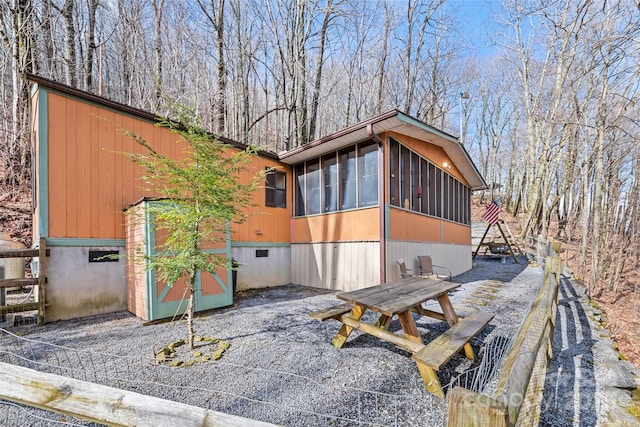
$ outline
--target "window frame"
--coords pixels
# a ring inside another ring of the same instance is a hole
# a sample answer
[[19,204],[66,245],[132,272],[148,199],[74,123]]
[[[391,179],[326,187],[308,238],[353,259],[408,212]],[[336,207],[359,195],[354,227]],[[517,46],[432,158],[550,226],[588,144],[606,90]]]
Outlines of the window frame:
[[270,167],[266,167],[267,171],[265,181],[265,207],[287,208],[286,186],[287,176],[286,172],[280,171]]

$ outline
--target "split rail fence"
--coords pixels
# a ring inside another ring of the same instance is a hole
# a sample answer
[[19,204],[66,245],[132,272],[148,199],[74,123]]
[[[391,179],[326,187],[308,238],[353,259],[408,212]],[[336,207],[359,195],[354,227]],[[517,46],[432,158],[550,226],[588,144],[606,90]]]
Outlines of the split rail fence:
[[450,391],[448,397],[448,427],[466,427],[471,425],[500,427],[523,426],[535,426],[539,425],[541,403],[546,371],[551,359],[558,298],[558,291],[562,269],[561,259],[554,254],[546,258],[544,280],[517,335],[514,343],[505,360],[493,397],[473,392],[461,387],[457,387]]
[[47,258],[50,254],[50,250],[46,248],[46,239],[40,238],[38,249],[19,249],[0,251],[0,259],[39,257],[37,278],[22,278],[0,279],[0,288],[21,288],[27,286],[34,286],[38,296],[35,302],[29,302],[14,304],[10,304],[0,305],[0,316],[37,310],[38,312],[38,323],[42,325],[45,321],[45,310],[46,306],[45,297]]

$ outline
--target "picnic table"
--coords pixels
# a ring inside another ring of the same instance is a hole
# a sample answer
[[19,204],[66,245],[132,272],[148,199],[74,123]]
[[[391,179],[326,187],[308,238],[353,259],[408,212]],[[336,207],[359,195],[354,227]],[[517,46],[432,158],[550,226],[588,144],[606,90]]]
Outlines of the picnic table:
[[[461,320],[456,314],[448,296],[449,292],[459,287],[458,283],[418,276],[399,280],[336,295],[336,297],[347,303],[310,313],[311,317],[318,320],[335,319],[343,324],[331,343],[336,347],[341,348],[355,329],[379,338],[411,352],[428,391],[439,397],[444,398],[444,393],[435,372],[455,354],[463,348],[466,357],[473,360],[475,356],[469,341],[494,317],[490,313],[475,312]],[[425,345],[413,319],[413,313],[446,321],[450,327],[445,332],[432,341]],[[374,325],[361,320],[366,310],[371,310],[380,314]],[[394,333],[386,329],[394,316],[398,318],[403,334]],[[437,300],[442,312],[425,309],[422,304],[429,300]]]

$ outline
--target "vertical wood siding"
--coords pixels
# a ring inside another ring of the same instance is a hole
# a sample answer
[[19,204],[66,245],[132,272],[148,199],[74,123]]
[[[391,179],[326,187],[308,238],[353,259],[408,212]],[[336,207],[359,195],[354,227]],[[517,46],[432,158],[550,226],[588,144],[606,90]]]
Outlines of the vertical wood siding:
[[289,242],[290,230],[290,221],[292,209],[292,193],[291,170],[289,166],[282,166],[277,161],[261,157],[255,157],[249,171],[244,171],[240,178],[248,181],[259,172],[272,167],[287,173],[287,208],[265,206],[265,192],[264,183],[252,194],[252,206],[244,210],[247,214],[245,222],[241,224],[232,224],[232,240],[243,242]]
[[144,264],[139,257],[145,251],[145,232],[144,211],[143,206],[139,205],[133,207],[125,217],[126,223],[126,244],[125,248],[127,264],[126,272],[128,311],[142,318],[147,319],[149,315],[147,303],[146,278],[146,274]]
[[346,241],[379,240],[380,236],[379,225],[379,207],[374,208],[360,209],[349,211],[320,215],[297,218],[291,220],[292,224],[291,243]]
[[380,283],[380,247],[379,242],[337,242],[333,243],[291,244],[291,279],[294,284],[298,284],[326,289],[348,291],[375,285]]
[[446,233],[442,236],[442,225],[443,221],[437,218],[411,212],[391,206],[389,209],[389,240],[401,240],[435,242],[448,241],[449,237]]
[[[183,158],[184,144],[179,144],[175,134],[148,121],[136,118],[54,93],[48,92],[48,193],[50,202],[48,215],[49,237],[62,238],[83,238],[124,239],[124,224],[123,210],[144,196],[149,197],[158,196],[152,192],[143,190],[140,180],[141,170],[122,152],[141,153],[142,149],[129,136],[123,135],[121,129],[133,132],[152,144],[158,151],[175,159]],[[233,239],[242,241],[289,242],[290,196],[287,209],[264,207],[264,188],[259,188],[254,195],[254,206],[248,207],[248,220],[243,224],[233,226]],[[253,166],[254,171],[262,170],[267,166],[278,166],[277,162],[256,156]],[[292,182],[288,181],[288,195]]]

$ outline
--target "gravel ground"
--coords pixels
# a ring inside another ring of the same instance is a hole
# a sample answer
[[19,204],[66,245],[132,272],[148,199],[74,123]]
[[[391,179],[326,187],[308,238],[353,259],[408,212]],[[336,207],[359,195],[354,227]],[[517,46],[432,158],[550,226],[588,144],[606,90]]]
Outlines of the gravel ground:
[[[186,369],[155,364],[154,351],[186,335],[186,324],[183,320],[146,326],[139,319],[125,312],[71,321],[55,322],[42,327],[26,326],[10,330],[20,338],[0,333],[0,360],[101,383],[232,414],[288,426],[312,426],[325,425],[444,426],[446,421],[446,402],[428,393],[409,353],[374,337],[355,331],[341,350],[329,344],[340,325],[334,321],[319,322],[310,318],[307,313],[336,304],[335,292],[300,286],[281,287],[238,293],[238,306],[200,314],[195,321],[196,333],[202,336],[213,336],[230,344],[220,360],[194,364]],[[477,310],[492,312],[496,318],[471,342],[481,361],[472,363],[459,354],[437,373],[443,385],[457,383],[491,387],[499,354],[517,330],[543,278],[542,267],[528,264],[524,257],[516,265],[511,258],[503,265],[499,258],[477,257],[477,267],[453,279],[463,285],[450,297],[457,312],[462,315]],[[579,395],[570,414],[564,401],[571,384],[565,383],[564,394],[544,395],[547,412],[542,425],[598,425],[598,410],[584,411]],[[567,372],[562,361],[581,352],[575,342],[563,341],[563,332],[557,331],[554,345],[564,350],[553,353],[562,360],[552,370],[552,378],[564,378]],[[445,329],[443,323],[434,319],[416,318],[417,327],[426,343]],[[217,344],[201,344],[198,350],[206,354],[218,349]],[[582,370],[578,376],[587,384],[595,378]],[[388,329],[395,331],[401,328],[395,319]],[[579,345],[593,345],[593,341],[583,339]],[[588,326],[582,334],[583,338],[591,333]],[[557,381],[548,388],[559,390]],[[569,289],[561,294],[573,295]],[[39,425],[29,418],[28,424]]]

